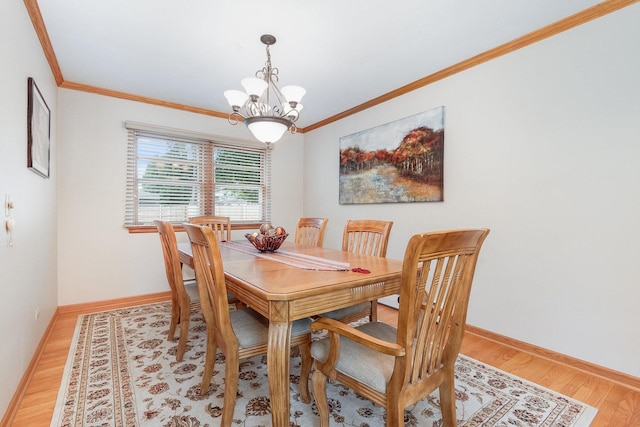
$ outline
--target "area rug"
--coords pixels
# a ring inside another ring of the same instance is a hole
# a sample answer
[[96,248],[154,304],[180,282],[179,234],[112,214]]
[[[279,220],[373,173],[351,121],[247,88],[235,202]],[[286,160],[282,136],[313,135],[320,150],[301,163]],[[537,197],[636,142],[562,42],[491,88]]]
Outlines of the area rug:
[[[158,303],[79,316],[51,426],[132,426],[202,427],[219,426],[224,389],[224,356],[219,352],[211,385],[204,396],[199,395],[204,358],[205,324],[197,310],[192,310],[188,347],[182,362],[176,362],[177,343],[166,340],[170,317],[170,303]],[[594,408],[461,355],[456,363],[456,396],[457,416],[460,426],[547,426],[580,427],[589,426],[596,413]],[[239,390],[235,408],[233,426],[271,426],[271,417],[265,356],[241,360]],[[385,411],[341,385],[329,383],[327,387],[332,425],[365,427],[385,425]],[[299,387],[300,358],[293,353],[291,361],[290,390],[290,425],[307,427],[320,425],[315,405],[300,402]],[[437,391],[405,411],[405,426],[442,426]]]

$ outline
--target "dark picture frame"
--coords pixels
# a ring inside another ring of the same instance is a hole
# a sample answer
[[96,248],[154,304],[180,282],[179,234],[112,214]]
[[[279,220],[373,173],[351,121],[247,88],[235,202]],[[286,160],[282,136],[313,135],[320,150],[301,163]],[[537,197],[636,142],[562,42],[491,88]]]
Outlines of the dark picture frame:
[[44,178],[49,178],[50,174],[50,130],[51,112],[34,79],[31,77],[28,78],[28,97],[27,120],[27,167]]

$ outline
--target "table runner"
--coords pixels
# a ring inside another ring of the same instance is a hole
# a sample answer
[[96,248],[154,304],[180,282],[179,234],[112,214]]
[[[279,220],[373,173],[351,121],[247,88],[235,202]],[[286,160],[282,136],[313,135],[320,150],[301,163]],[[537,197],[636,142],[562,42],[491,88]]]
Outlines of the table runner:
[[220,245],[235,250],[253,255],[262,258],[286,264],[294,267],[313,270],[348,271],[350,267],[349,263],[341,262],[313,256],[278,249],[278,252],[260,252],[248,242],[227,241],[225,242],[220,242]]

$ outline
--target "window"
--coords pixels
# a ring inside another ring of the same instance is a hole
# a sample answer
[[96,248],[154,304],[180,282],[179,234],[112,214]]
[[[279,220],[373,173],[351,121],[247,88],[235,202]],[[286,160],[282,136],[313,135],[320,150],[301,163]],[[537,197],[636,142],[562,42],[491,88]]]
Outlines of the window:
[[221,141],[202,135],[127,122],[128,136],[128,153],[125,227],[153,225],[153,220],[160,219],[178,223],[187,222],[189,217],[201,215],[229,216],[233,223],[259,223],[270,222],[270,152],[266,147],[229,141]]

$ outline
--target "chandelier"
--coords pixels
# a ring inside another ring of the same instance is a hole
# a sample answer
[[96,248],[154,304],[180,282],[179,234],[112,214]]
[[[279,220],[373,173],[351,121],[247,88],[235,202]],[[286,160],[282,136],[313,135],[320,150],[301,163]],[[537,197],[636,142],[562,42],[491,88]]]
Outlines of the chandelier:
[[242,79],[241,84],[246,91],[234,90],[226,90],[224,95],[231,106],[233,110],[228,119],[230,124],[235,125],[242,121],[248,128],[256,139],[268,145],[279,140],[288,129],[292,134],[297,131],[296,122],[303,107],[300,101],[306,92],[304,88],[297,86],[286,86],[281,89],[277,86],[279,69],[272,67],[269,47],[276,43],[276,37],[265,33],[260,39],[262,43],[266,45],[267,60],[264,67],[256,72],[254,77]]

